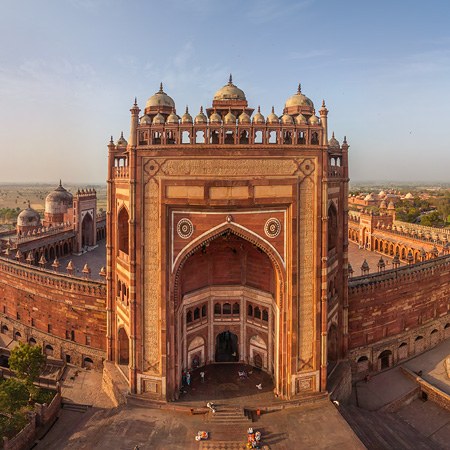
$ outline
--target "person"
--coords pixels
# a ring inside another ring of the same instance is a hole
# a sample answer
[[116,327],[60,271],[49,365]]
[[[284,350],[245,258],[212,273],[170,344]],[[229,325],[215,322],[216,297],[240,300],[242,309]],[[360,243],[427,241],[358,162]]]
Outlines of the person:
[[189,371],[187,371],[186,374],[186,382],[187,386],[190,386],[191,380],[191,375]]
[[200,372],[201,383],[204,383],[205,379],[205,372],[203,371]]
[[187,384],[186,379],[186,372],[184,369],[182,372],[182,385],[185,386]]

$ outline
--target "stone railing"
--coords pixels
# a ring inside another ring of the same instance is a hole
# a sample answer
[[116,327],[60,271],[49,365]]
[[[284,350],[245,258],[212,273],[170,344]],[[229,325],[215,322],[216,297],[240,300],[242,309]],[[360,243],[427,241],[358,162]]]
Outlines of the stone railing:
[[31,285],[31,283],[38,283],[42,285],[48,285],[63,291],[67,291],[85,293],[106,297],[106,283],[101,281],[95,281],[64,274],[57,274],[49,270],[22,264],[0,256],[0,273],[9,274],[24,280]]
[[117,167],[114,167],[113,170],[113,177],[117,179],[118,178],[128,178],[129,176],[129,167],[127,166],[121,166]]
[[67,231],[73,231],[73,225],[69,223],[58,225],[47,228],[43,228],[38,231],[34,234],[28,235],[17,235],[17,243],[20,244],[27,242],[61,233]]
[[402,281],[411,281],[423,276],[428,276],[431,272],[435,272],[439,270],[450,270],[450,255],[445,255],[434,259],[421,262],[411,265],[403,266],[399,268],[356,277],[349,279],[349,291],[362,289],[369,287],[374,287],[382,283],[388,283],[392,282],[399,283]]

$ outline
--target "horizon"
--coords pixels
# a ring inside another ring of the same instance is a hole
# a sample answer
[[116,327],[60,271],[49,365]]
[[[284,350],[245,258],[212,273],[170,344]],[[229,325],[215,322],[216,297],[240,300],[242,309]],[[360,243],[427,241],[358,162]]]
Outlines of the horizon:
[[0,48],[0,78],[3,169],[2,181],[9,183],[32,179],[39,183],[52,179],[84,179],[87,184],[104,183],[106,179],[107,144],[111,135],[117,140],[122,130],[128,139],[130,117],[129,110],[136,95],[141,109],[163,81],[165,91],[175,100],[180,115],[188,104],[193,115],[201,107],[209,107],[215,91],[225,85],[231,71],[234,83],[246,93],[249,105],[267,115],[272,105],[279,116],[287,98],[295,92],[300,81],[303,91],[318,108],[324,98],[329,110],[329,137],[334,129],[340,143],[346,135],[349,143],[350,177],[353,183],[374,179],[384,183],[396,179],[398,183],[447,183],[450,160],[445,126],[441,125],[450,114],[450,34],[446,22],[450,5],[440,0],[423,15],[422,4],[415,0],[405,5],[384,1],[364,5],[355,0],[343,4],[305,0],[293,4],[284,0],[241,3],[236,0],[223,4],[218,1],[168,0],[163,6],[140,1],[130,4],[120,0],[70,0],[61,4],[52,0],[37,3],[28,0],[3,7],[5,25],[0,32],[3,41],[15,44]]

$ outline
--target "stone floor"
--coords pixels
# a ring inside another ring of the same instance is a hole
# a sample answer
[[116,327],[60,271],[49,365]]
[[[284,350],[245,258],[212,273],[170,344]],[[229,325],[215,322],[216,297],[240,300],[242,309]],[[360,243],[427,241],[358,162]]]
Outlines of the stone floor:
[[[363,248],[359,248],[359,246],[353,242],[349,242],[348,251],[348,258],[351,265],[354,271],[353,277],[361,276],[361,266],[366,259],[370,269],[370,274],[378,272],[377,264],[382,256],[386,265],[384,270],[389,270],[393,268],[392,265],[392,258],[386,255],[382,255],[376,252],[369,251]],[[400,267],[405,264],[401,263]]]
[[[216,421],[213,414],[190,414],[188,408],[185,412],[156,409],[131,404],[120,408],[112,408],[110,401],[100,389],[101,374],[94,372],[71,368],[64,378],[62,392],[65,401],[93,405],[84,412],[62,409],[55,426],[33,447],[38,450],[80,449],[95,450],[133,449],[137,444],[140,450],[195,449],[224,449],[238,448],[246,443],[246,431],[249,426],[262,432],[264,443],[271,449],[340,449],[351,450],[364,448],[335,407],[325,398],[304,406],[254,416],[255,423],[246,417],[232,423]],[[241,381],[237,375],[237,365],[206,366],[205,383],[201,383],[198,369],[193,375],[192,383],[178,404],[192,403],[205,407],[206,399],[215,401],[219,411],[231,407],[239,409],[243,403],[273,400],[272,387],[266,373],[251,373],[247,379]],[[193,439],[198,430],[206,430],[211,434],[207,446],[201,445]],[[256,389],[260,381],[264,390]],[[223,390],[219,385],[226,385]],[[225,395],[233,398],[224,399]]]

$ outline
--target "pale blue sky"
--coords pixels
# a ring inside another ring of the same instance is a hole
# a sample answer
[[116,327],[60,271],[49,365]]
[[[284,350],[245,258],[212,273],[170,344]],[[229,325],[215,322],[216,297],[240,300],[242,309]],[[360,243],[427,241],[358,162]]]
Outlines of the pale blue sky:
[[178,113],[183,113],[187,103],[192,113],[210,105],[215,91],[226,83],[230,72],[236,85],[243,89],[251,106],[261,105],[262,114],[267,115],[272,104],[279,115],[286,99],[295,92],[298,82],[302,82],[303,91],[319,107],[324,97],[329,111],[329,127],[340,141],[346,134],[350,145],[350,172],[352,180],[450,181],[450,1],[342,0],[270,0],[163,0],[159,1],[117,0],[2,0],[1,4],[0,44],[0,115],[2,170],[0,181],[44,181],[103,182],[106,177],[106,145],[112,133],[116,139],[122,129],[128,138],[130,107],[136,95],[141,109],[163,81],[166,92],[174,98]]

